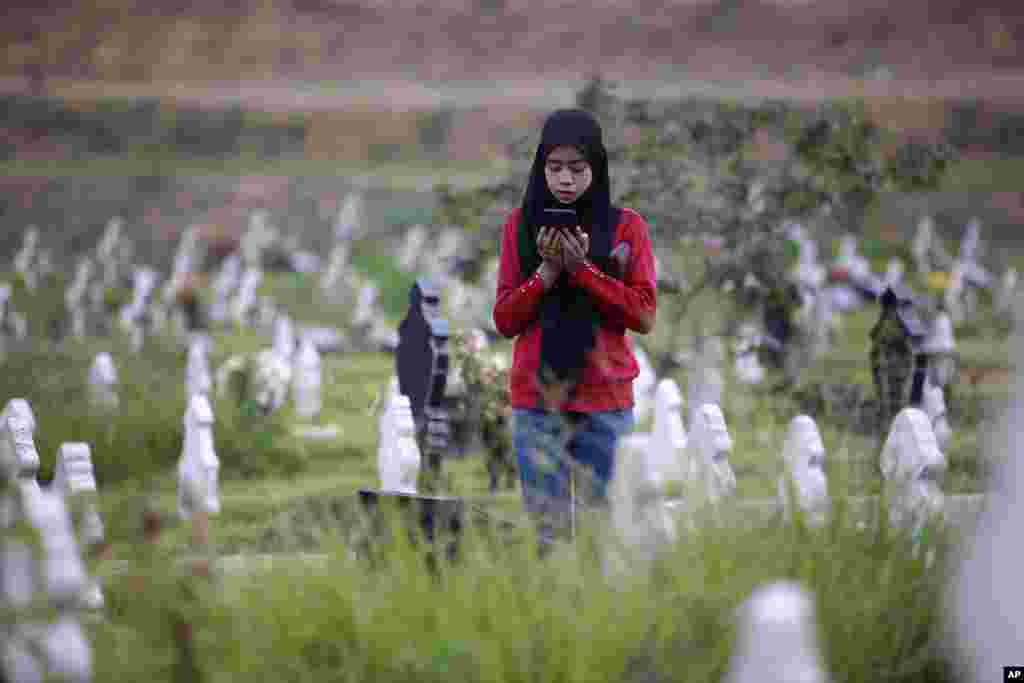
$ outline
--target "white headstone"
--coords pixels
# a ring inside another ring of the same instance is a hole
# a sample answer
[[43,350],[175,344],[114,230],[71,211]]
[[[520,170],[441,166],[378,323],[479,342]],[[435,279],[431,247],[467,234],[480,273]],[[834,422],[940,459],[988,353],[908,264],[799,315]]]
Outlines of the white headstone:
[[97,260],[103,269],[102,281],[105,287],[110,287],[116,284],[118,277],[117,249],[121,240],[121,234],[124,220],[115,216],[109,221],[96,249]]
[[421,464],[420,452],[415,437],[415,424],[408,396],[400,395],[393,398],[389,408],[390,415],[386,420],[387,431],[384,435],[386,442],[379,450],[378,465],[382,491],[415,494],[417,480]]
[[968,313],[965,301],[965,284],[964,280],[965,270],[964,263],[958,260],[953,266],[943,297],[945,308],[954,324],[962,324],[966,319]]
[[197,393],[208,395],[212,388],[212,380],[207,353],[207,346],[204,342],[195,340],[189,346],[185,371],[185,392],[186,399]]
[[905,270],[905,267],[903,263],[900,259],[894,258],[888,262],[884,280],[885,285],[893,285],[902,283]]
[[122,323],[126,325],[136,323],[144,311],[150,296],[159,280],[159,274],[154,269],[146,267],[139,267],[134,269],[133,276],[133,290],[132,299],[122,310],[120,316]]
[[289,316],[283,314],[279,314],[274,321],[273,346],[274,351],[286,361],[290,363],[294,355],[296,342],[292,322]]
[[717,405],[721,403],[724,382],[720,368],[723,352],[720,337],[711,337],[704,340],[704,344],[695,369],[688,384],[689,418],[689,427],[692,432],[696,419],[696,414],[704,404],[712,404]]
[[954,336],[953,323],[950,314],[941,311],[935,318],[928,336],[922,345],[922,348],[929,353],[953,353],[956,349],[956,344]]
[[445,228],[441,233],[438,239],[438,246],[434,258],[434,262],[441,267],[446,275],[451,269],[453,259],[457,256],[463,237],[462,231],[457,228]]
[[926,274],[932,271],[931,254],[932,246],[934,238],[934,220],[929,216],[924,216],[918,224],[916,233],[912,243],[911,250],[916,270],[920,274]]
[[936,515],[941,515],[944,502],[941,483],[946,467],[946,462],[936,440],[931,422],[926,413],[916,407],[908,407],[900,411],[894,419],[880,458],[881,469],[890,506],[890,520],[893,525],[917,532]]
[[35,417],[26,399],[17,398],[9,400],[0,416],[0,470],[6,473],[14,473],[18,480],[31,483],[36,486],[36,478],[40,465],[40,461],[33,437],[36,426]]
[[[735,353],[734,370],[737,378],[742,384],[755,385],[763,381],[765,371],[759,360],[758,351],[761,341],[757,329],[754,325],[748,323],[740,326],[734,348]],[[825,297],[818,296],[815,300]]]
[[398,263],[399,267],[402,271],[407,273],[416,270],[420,262],[423,248],[426,243],[428,235],[426,227],[422,225],[414,225],[407,230],[398,258]]
[[238,324],[247,324],[249,314],[255,302],[257,290],[262,282],[263,274],[261,270],[249,268],[243,273],[236,297],[233,302],[232,317]]
[[633,351],[639,367],[639,374],[633,381],[634,406],[633,410],[635,422],[639,423],[646,419],[650,413],[657,381],[657,377],[646,353],[639,345],[633,344]]
[[1017,295],[1018,273],[1017,268],[1010,267],[1004,272],[999,289],[996,296],[994,307],[997,313],[1005,313],[1012,310],[1015,303],[1015,298]]
[[677,383],[671,379],[663,379],[658,383],[654,393],[654,421],[650,439],[650,456],[656,479],[662,486],[669,481],[684,482],[688,480],[690,467],[687,461],[687,435],[683,424],[682,411],[683,399]]
[[178,466],[178,490],[177,503],[179,518],[188,521],[197,511],[216,515],[220,510],[218,480],[220,463],[215,451],[213,431],[214,420],[212,408],[208,398],[201,394],[195,394],[190,397],[184,420],[185,434],[182,452]]
[[352,325],[357,328],[366,327],[372,325],[376,317],[375,312],[375,305],[378,293],[378,287],[371,283],[366,283],[361,287],[352,316]]
[[[0,575],[3,586],[0,608],[15,610],[15,618],[0,644],[0,666],[7,680],[29,683],[57,680],[87,683],[92,677],[92,652],[74,612],[87,585],[87,575],[76,544],[69,515],[61,495],[36,488],[22,488],[20,499],[21,517],[36,533],[40,542],[36,547],[15,540],[0,542]],[[38,617],[17,619],[17,610],[49,602],[57,612],[51,620],[45,621]]]
[[740,609],[736,644],[729,671],[725,679],[729,683],[827,683],[829,679],[818,651],[814,603],[811,596],[798,584],[791,582],[776,582],[761,586],[755,590]]
[[[68,507],[72,512],[72,520],[79,544],[88,548],[103,542],[105,533],[102,519],[97,508],[95,498],[97,491],[89,444],[83,443],[63,443],[59,449],[52,488],[53,492],[63,496],[73,504]],[[101,585],[99,580],[91,580],[85,588],[81,599],[84,605],[92,609],[101,609],[105,603]],[[75,520],[76,514],[81,516]]]
[[240,249],[243,261],[248,268],[261,269],[263,265],[263,251],[272,245],[279,237],[279,232],[269,224],[269,212],[263,209],[251,212],[248,228],[241,241]]
[[116,409],[119,404],[116,388],[118,383],[118,374],[111,355],[107,352],[101,352],[95,357],[88,374],[88,380],[90,399],[94,406],[106,409]]
[[977,253],[980,241],[981,222],[976,218],[972,218],[965,227],[964,231],[964,235],[960,245],[959,260],[966,262],[972,263],[977,260]]
[[310,339],[304,337],[294,358],[293,384],[292,391],[296,415],[303,420],[313,420],[321,411],[321,361],[319,353]]
[[732,449],[733,443],[720,408],[713,404],[704,404],[695,413],[695,423],[688,435],[688,459],[696,475],[696,481],[706,502],[715,503],[735,493],[736,481],[728,456]]
[[14,270],[21,275],[28,291],[33,292],[37,288],[38,280],[35,264],[39,237],[39,229],[35,226],[30,226],[26,231],[23,237],[22,247],[16,255],[14,261]]
[[241,259],[236,251],[225,258],[221,265],[213,282],[213,298],[210,309],[210,318],[212,322],[220,324],[225,322],[228,318],[228,310],[230,297],[238,288],[241,275]]
[[252,376],[249,396],[261,410],[268,414],[280,410],[286,401],[292,380],[292,363],[270,348],[257,353],[251,360],[252,366]]
[[616,464],[609,492],[612,524],[618,537],[627,547],[632,556],[630,560],[649,561],[656,553],[658,548],[674,538],[677,530],[671,515],[663,504],[663,493],[650,457],[651,447],[651,435],[635,433],[620,437],[616,450]]
[[320,279],[320,286],[323,293],[328,296],[339,298],[342,293],[338,291],[338,285],[344,281],[343,277],[349,265],[350,241],[339,241],[333,246],[328,259],[328,264]]
[[952,436],[952,431],[948,421],[944,390],[942,386],[935,385],[930,380],[926,380],[923,390],[923,398],[922,407],[931,421],[936,440],[941,450],[946,448]]
[[335,239],[339,242],[347,242],[361,236],[364,231],[364,210],[362,196],[356,193],[350,193],[345,198],[340,209],[335,225]]
[[778,496],[787,512],[794,503],[804,514],[811,525],[821,525],[827,520],[830,506],[827,487],[827,480],[824,470],[825,450],[821,436],[814,419],[806,415],[800,415],[793,418],[790,423],[783,449],[783,459],[784,469],[778,483]]

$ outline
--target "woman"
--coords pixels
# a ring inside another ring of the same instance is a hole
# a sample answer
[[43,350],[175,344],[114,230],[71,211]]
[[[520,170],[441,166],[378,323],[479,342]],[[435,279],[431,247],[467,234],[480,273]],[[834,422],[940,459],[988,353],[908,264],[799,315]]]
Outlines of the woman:
[[[570,514],[569,460],[590,473],[581,493],[603,503],[614,466],[614,454],[618,438],[632,428],[632,380],[640,373],[625,330],[646,334],[653,328],[656,304],[654,266],[647,226],[636,212],[611,206],[608,161],[599,124],[583,110],[559,110],[548,117],[543,129],[522,206],[511,213],[503,229],[494,320],[499,333],[515,340],[510,378],[513,442],[527,511],[539,518],[541,548],[547,550],[556,532],[568,530]],[[575,209],[580,224],[562,231],[545,224],[545,209]]]

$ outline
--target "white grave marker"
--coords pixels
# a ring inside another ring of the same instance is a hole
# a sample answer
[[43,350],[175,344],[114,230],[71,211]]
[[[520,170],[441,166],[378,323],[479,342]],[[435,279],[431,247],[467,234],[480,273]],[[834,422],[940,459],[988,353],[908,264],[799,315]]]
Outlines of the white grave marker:
[[425,246],[428,236],[426,227],[422,225],[415,225],[407,230],[398,258],[398,263],[399,267],[402,271],[407,273],[415,270],[419,264],[424,246]]
[[731,497],[735,493],[736,485],[736,478],[728,459],[733,443],[720,408],[713,404],[704,404],[695,412],[695,423],[688,436],[688,459],[698,474],[696,483],[700,486],[705,501],[714,504],[727,497]]
[[683,482],[688,480],[690,468],[687,459],[687,435],[683,424],[682,413],[683,398],[676,382],[671,379],[663,379],[657,385],[654,398],[654,421],[650,439],[650,455],[656,479],[662,487],[668,481]]
[[815,421],[807,415],[798,415],[791,420],[783,447],[784,471],[778,482],[778,496],[789,517],[793,503],[804,513],[809,524],[819,526],[827,521],[830,505],[827,487],[827,480],[824,470],[825,448]]
[[190,398],[184,418],[185,434],[182,452],[178,466],[178,492],[177,503],[179,518],[189,521],[195,513],[216,514],[220,512],[218,481],[220,464],[214,448],[213,426],[214,422],[213,412],[208,398],[201,394],[194,394]]
[[926,413],[916,407],[908,407],[900,411],[894,419],[880,458],[881,469],[890,506],[890,521],[894,526],[907,529],[916,534],[934,517],[942,514],[945,499],[940,485],[946,468],[946,462],[936,440],[931,422]]
[[933,384],[930,380],[926,380],[923,390],[923,409],[931,421],[936,440],[941,450],[946,448],[952,436],[952,431],[948,421],[947,411],[943,387]]
[[294,359],[293,383],[292,392],[296,416],[303,420],[313,420],[321,411],[321,361],[319,353],[310,339],[304,338]]
[[817,644],[815,612],[812,598],[800,585],[792,582],[776,582],[758,587],[742,606],[739,612],[739,625],[735,651],[729,672],[725,679],[727,683],[827,683],[829,678],[823,667]]
[[378,464],[382,490],[392,492],[416,494],[416,484],[421,464],[421,457],[415,437],[415,425],[408,396],[398,395],[392,399],[389,409],[390,415],[386,420],[387,433],[384,435],[387,441],[380,450]]
[[644,421],[650,413],[652,405],[653,396],[657,382],[657,377],[646,353],[639,345],[634,344],[633,349],[635,357],[639,366],[639,375],[633,380],[634,408],[634,420],[638,423]]
[[115,389],[118,383],[118,374],[111,355],[107,352],[101,352],[95,357],[88,374],[88,381],[90,400],[93,406],[109,410],[116,409],[120,403]]
[[18,479],[37,487],[36,479],[40,464],[39,456],[35,446],[33,437],[36,426],[35,417],[26,399],[17,398],[9,400],[0,416],[0,464],[5,470],[12,469],[16,471]]
[[929,216],[924,216],[918,224],[914,239],[912,243],[911,249],[916,271],[922,275],[927,274],[933,270],[931,259],[931,254],[934,237],[934,220]]
[[[96,506],[96,497],[97,489],[89,445],[85,443],[63,443],[59,449],[52,488],[53,492],[64,496],[71,511],[73,525],[80,546],[91,549],[104,541],[104,530],[102,519]],[[85,589],[82,598],[83,604],[90,609],[100,609],[105,605],[101,584],[97,579],[91,579]]]

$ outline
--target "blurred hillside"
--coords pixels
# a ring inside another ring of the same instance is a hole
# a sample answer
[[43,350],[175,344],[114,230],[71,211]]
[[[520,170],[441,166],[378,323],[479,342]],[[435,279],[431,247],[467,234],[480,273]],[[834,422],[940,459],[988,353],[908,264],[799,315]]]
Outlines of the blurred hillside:
[[1024,15],[1019,0],[906,0],[896,3],[873,0],[656,0],[639,4],[620,0],[543,2],[519,0],[386,1],[382,0],[229,0],[213,3],[190,0],[106,0],[95,2],[14,0],[5,4],[5,19],[0,29],[0,77],[41,89],[47,80],[66,78],[123,82],[224,81],[289,78],[345,80],[399,75],[423,79],[554,77],[590,72],[595,66],[620,77],[647,78],[658,67],[670,67],[696,77],[820,78],[825,82],[828,76],[934,79],[960,74],[982,75],[1024,69]]

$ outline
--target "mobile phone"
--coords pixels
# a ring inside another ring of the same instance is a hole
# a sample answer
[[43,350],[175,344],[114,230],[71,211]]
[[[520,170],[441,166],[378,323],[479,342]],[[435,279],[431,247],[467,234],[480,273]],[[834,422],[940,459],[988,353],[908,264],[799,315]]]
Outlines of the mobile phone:
[[579,224],[579,219],[575,210],[570,208],[544,208],[541,225],[558,229],[559,230],[568,233]]

